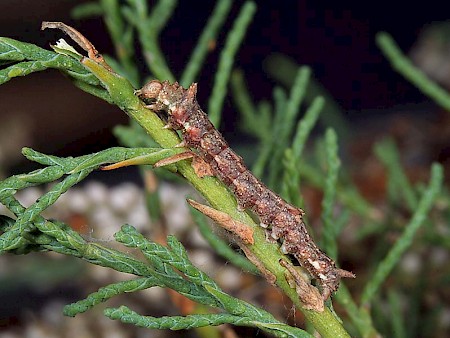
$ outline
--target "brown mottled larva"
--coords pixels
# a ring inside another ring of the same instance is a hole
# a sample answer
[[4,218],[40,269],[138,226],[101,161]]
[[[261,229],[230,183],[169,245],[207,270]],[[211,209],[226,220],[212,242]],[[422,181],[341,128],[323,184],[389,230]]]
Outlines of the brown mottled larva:
[[284,253],[293,255],[298,261],[319,283],[322,289],[322,295],[325,300],[336,290],[342,277],[355,277],[352,273],[336,267],[335,262],[319,249],[307,232],[303,219],[303,210],[291,205],[269,189],[247,169],[241,157],[234,152],[216,129],[202,110],[196,100],[197,85],[193,84],[186,90],[177,83],[162,82],[153,80],[137,91],[137,95],[142,99],[151,101],[150,109],[158,111],[165,111],[168,115],[168,124],[171,128],[182,131],[184,143],[188,147],[195,149],[203,160],[210,165],[213,172],[235,195],[240,207],[252,210],[259,218],[262,226],[269,227],[271,238],[283,240],[281,249]]

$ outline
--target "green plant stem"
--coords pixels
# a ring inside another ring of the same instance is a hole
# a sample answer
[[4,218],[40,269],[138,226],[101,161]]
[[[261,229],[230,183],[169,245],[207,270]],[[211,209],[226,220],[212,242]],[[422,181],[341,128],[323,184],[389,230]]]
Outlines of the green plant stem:
[[344,283],[341,283],[338,291],[336,292],[335,297],[336,301],[342,305],[345,309],[351,320],[359,332],[362,337],[367,338],[377,338],[381,336],[374,327],[370,314],[364,309],[360,309],[354,301],[348,289]]
[[117,57],[123,69],[126,76],[133,85],[139,85],[139,77],[138,70],[134,62],[133,30],[131,26],[126,26],[122,17],[120,4],[118,0],[101,0],[100,2],[103,10],[104,20],[115,47]]
[[427,190],[423,195],[411,220],[407,225],[403,233],[390,250],[384,259],[379,264],[372,278],[367,284],[362,293],[361,302],[362,306],[368,306],[386,278],[398,262],[403,254],[412,243],[414,236],[425,220],[441,188],[443,180],[443,167],[435,162],[432,166],[430,182]]
[[[322,96],[325,100],[324,113],[320,115],[320,121],[322,126],[328,127],[332,127],[335,129],[341,140],[347,140],[351,133],[351,129],[344,116],[343,110],[336,102],[333,97],[318,81],[311,77],[308,85],[308,89],[305,94],[305,103],[310,104],[318,96]],[[301,66],[291,59],[281,54],[274,53],[265,60],[264,65],[266,70],[269,75],[280,83],[288,88],[292,87],[294,82],[295,82],[293,74],[295,74]]]
[[97,16],[101,16],[104,12],[100,4],[96,2],[87,2],[78,5],[71,10],[70,14],[72,18],[78,20],[91,17]]
[[406,338],[407,336],[405,329],[407,327],[404,322],[403,313],[401,303],[401,299],[399,293],[395,290],[390,290],[388,293],[388,299],[390,307],[391,315],[392,337],[397,338]]
[[[372,214],[372,209],[370,205],[360,194],[355,187],[351,186],[345,186],[338,184],[337,190],[338,192],[337,196],[338,200],[346,206],[346,207],[364,217],[373,218],[375,217]],[[305,162],[302,165],[301,176],[314,186],[324,189],[324,181],[322,176],[315,167]]]
[[270,124],[274,126],[273,132],[269,133],[270,137],[265,140],[260,150],[259,155],[252,168],[252,172],[253,172],[255,176],[261,179],[264,173],[267,164],[270,160],[270,156],[274,150],[277,138],[277,134],[281,121],[283,115],[284,109],[286,105],[287,99],[285,91],[279,87],[275,87],[273,91],[273,96],[275,103],[275,114]]
[[132,6],[131,8],[125,7],[123,10],[123,14],[130,23],[135,26],[138,32],[138,36],[143,49],[143,53],[148,67],[155,77],[161,80],[165,80],[174,81],[174,77],[168,66],[163,53],[161,51],[158,41],[158,36],[172,14],[177,4],[176,0],[159,0],[153,9],[152,13],[148,17],[146,2],[138,0],[127,0]]
[[146,277],[144,278],[139,278],[120,282],[108,285],[108,286],[100,288],[97,292],[90,294],[87,298],[65,306],[63,311],[64,315],[73,317],[78,314],[85,312],[96,305],[106,301],[117,295],[127,292],[133,292],[146,289],[155,286],[162,286],[155,277]]
[[208,107],[209,117],[212,123],[217,127],[219,126],[223,103],[226,93],[226,89],[230,75],[235,56],[239,47],[243,40],[248,26],[252,20],[256,7],[255,3],[251,1],[247,1],[243,5],[239,14],[227,36],[225,44],[220,57],[218,69],[215,75],[213,90],[210,97]]
[[[116,147],[94,154],[82,156],[78,158],[61,158],[40,153],[29,148],[24,148],[23,153],[27,158],[38,163],[50,166],[45,168],[37,170],[27,174],[23,174],[10,177],[0,183],[0,202],[6,206],[9,210],[17,215],[17,219],[11,228],[0,236],[0,252],[17,249],[26,242],[26,238],[35,227],[36,220],[40,213],[52,204],[66,191],[72,186],[77,183],[102,164],[116,161],[117,162],[132,158],[138,162],[143,153],[147,163],[151,161],[154,163],[159,160],[174,154],[170,149],[135,148],[135,149],[122,148]],[[65,174],[69,175],[61,182],[56,184],[45,194],[33,204],[26,209],[21,206],[13,196],[17,191],[35,185],[54,181],[60,178]]]
[[335,201],[338,172],[340,165],[340,161],[338,157],[338,150],[337,135],[332,128],[327,129],[325,137],[327,157],[328,173],[325,183],[324,196],[322,203],[323,239],[323,246],[328,255],[333,259],[337,261],[338,252],[336,239],[337,235],[333,214],[334,203]]
[[230,82],[234,100],[236,104],[239,111],[245,120],[249,121],[244,123],[246,124],[254,123],[256,118],[256,108],[251,98],[251,96],[245,83],[243,71],[239,69],[235,69],[232,73]]
[[[264,266],[276,276],[276,283],[289,297],[313,324],[322,337],[348,337],[347,333],[327,308],[321,313],[310,310],[303,309],[295,290],[291,288],[285,278],[285,269],[278,263],[280,259],[287,259],[281,253],[277,244],[267,242],[264,230],[256,224],[248,214],[238,210],[235,199],[226,187],[213,177],[199,178],[188,161],[176,162],[177,172],[187,179],[208,201],[212,207],[228,214],[234,219],[251,227],[254,232],[255,244],[247,248],[260,260]],[[163,128],[164,124],[154,113],[145,108],[143,103],[134,95],[134,90],[128,81],[117,75],[110,72],[97,63],[89,59],[85,59],[81,62],[93,73],[97,76],[107,89],[116,104],[135,120],[164,148],[172,148],[180,142],[178,135],[172,131]],[[178,150],[182,152],[183,148]]]
[[239,326],[243,326],[258,327],[263,330],[271,333],[276,337],[307,338],[313,337],[304,331],[275,322],[271,323],[261,322],[245,316],[239,316],[228,314],[196,314],[184,316],[156,317],[142,316],[124,306],[117,308],[110,308],[105,310],[105,315],[112,319],[120,320],[125,323],[131,323],[137,326],[142,327],[156,329],[164,329],[177,330],[204,327],[205,326],[215,326],[230,323]]
[[198,211],[191,207],[190,210],[195,222],[198,227],[200,232],[204,238],[209,244],[217,254],[223,257],[231,263],[236,266],[240,268],[244,271],[250,272],[254,274],[259,274],[258,269],[246,258],[238,253],[230,247],[228,243],[223,240],[216,235],[214,233],[209,225],[208,225],[204,215],[203,215]]
[[[234,316],[234,321],[237,321],[236,325],[239,325],[239,319],[245,320],[247,318],[252,320],[246,322],[245,326],[255,326],[278,336],[283,336],[283,333],[290,333],[290,336],[309,337],[306,333],[296,328],[291,327],[278,321],[269,313],[246,302],[233,297],[222,291],[215,281],[206,274],[194,266],[189,259],[186,250],[178,240],[173,236],[167,236],[167,247],[161,245],[148,240],[134,228],[128,225],[124,225],[119,232],[115,234],[115,238],[126,246],[139,249],[144,255],[152,267],[163,275],[167,275],[172,278],[180,278],[179,274],[172,269],[174,268],[195,287],[213,297],[217,300],[217,306]],[[175,322],[172,321],[168,328],[176,328],[178,323],[181,325],[192,322],[193,317],[188,316],[184,317],[178,317]],[[203,304],[206,300],[198,297],[197,302]],[[155,319],[155,322],[162,321],[166,321],[165,316],[160,319]],[[140,316],[141,320],[146,317]]]
[[297,71],[294,83],[291,89],[290,95],[283,107],[283,111],[277,111],[277,115],[275,117],[273,135],[272,154],[269,165],[269,187],[275,188],[278,182],[282,168],[280,164],[282,162],[283,152],[277,151],[280,149],[286,149],[288,146],[290,138],[294,129],[297,124],[297,117],[300,110],[300,106],[305,94],[311,71],[309,67],[300,67]]
[[[263,146],[271,142],[272,125],[271,118],[271,106],[263,101],[256,107],[252,100],[244,79],[243,71],[239,70],[234,70],[231,75],[231,80],[230,80],[233,98],[241,115],[241,128],[250,135],[253,135],[259,139]],[[258,124],[254,122],[258,120]]]
[[303,118],[298,123],[296,132],[292,143],[292,147],[286,150],[284,154],[284,165],[285,169],[282,182],[281,191],[282,195],[290,202],[295,205],[300,206],[301,204],[301,198],[299,193],[300,185],[300,174],[303,163],[305,162],[302,156],[306,141],[316,123],[324,104],[324,99],[318,96],[308,108]]
[[420,70],[414,66],[408,58],[404,55],[391,36],[385,32],[379,32],[376,37],[376,41],[378,46],[391,64],[393,68],[415,86],[424,94],[429,97],[440,106],[450,112],[450,94],[441,87],[432,81]]
[[180,84],[186,88],[194,81],[207,55],[207,53],[210,48],[210,44],[215,41],[220,29],[225,21],[231,8],[232,0],[218,0],[216,5],[205,26],[185,68],[181,77]]
[[139,327],[154,329],[167,329],[174,330],[189,329],[207,326],[215,326],[230,323],[239,326],[252,326],[255,324],[248,318],[235,316],[228,314],[205,314],[182,316],[152,317],[148,316],[144,317],[131,310],[125,306],[121,306],[120,308],[105,309],[105,315],[112,319],[118,319],[125,323],[131,323]]
[[375,153],[380,160],[387,167],[389,180],[388,184],[392,194],[397,202],[402,196],[407,206],[410,211],[414,211],[417,206],[417,197],[401,165],[400,154],[393,140],[388,139],[378,143],[375,146]]

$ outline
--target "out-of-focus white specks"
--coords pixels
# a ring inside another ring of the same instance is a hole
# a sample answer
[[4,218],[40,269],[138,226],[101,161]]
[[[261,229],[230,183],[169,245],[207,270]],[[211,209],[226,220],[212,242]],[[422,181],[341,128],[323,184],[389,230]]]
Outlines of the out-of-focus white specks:
[[436,266],[440,266],[445,265],[448,263],[449,259],[449,251],[443,248],[439,248],[435,247],[436,248],[432,248],[431,255],[431,260]]
[[34,321],[28,324],[25,331],[24,337],[29,338],[57,338],[57,336],[49,330],[49,328],[45,325],[43,325],[39,322]]
[[19,336],[20,335],[15,333],[9,332],[5,332],[7,333],[2,333],[2,336],[0,337],[5,338],[22,338]]
[[441,311],[439,322],[440,321],[442,327],[445,328],[450,328],[450,309],[448,306]]
[[105,204],[108,198],[109,194],[107,187],[102,184],[98,182],[89,182],[84,188],[85,193],[87,198],[91,204],[96,205]]
[[78,188],[75,188],[70,191],[66,197],[70,202],[66,206],[73,212],[77,213],[82,214],[87,212],[90,206],[89,200],[88,199],[85,193],[82,189]]
[[63,314],[61,310],[65,304],[64,302],[60,301],[52,301],[46,305],[41,311],[41,314],[45,321],[49,323],[51,325],[55,325],[56,327],[60,321],[64,318]]
[[105,205],[101,205],[96,208],[95,212],[90,215],[92,220],[92,226],[94,230],[95,237],[105,240],[109,239],[113,239],[113,235],[119,230],[122,223],[121,218],[117,217],[113,210],[109,206]]
[[210,251],[206,250],[199,249],[189,253],[189,258],[194,265],[206,273],[211,276],[215,274],[217,268],[214,263],[214,257],[211,253]]
[[127,183],[111,189],[109,199],[109,203],[112,209],[117,213],[128,213],[131,208],[137,203],[139,197],[143,193],[133,184]]
[[406,253],[401,260],[401,266],[405,272],[407,272],[412,275],[417,275],[420,271],[422,267],[422,262],[419,255],[416,253],[411,253]]
[[19,202],[25,207],[29,207],[31,204],[35,203],[38,198],[43,194],[41,189],[36,187],[31,187],[24,190],[18,192],[15,197],[16,197]]
[[220,280],[221,285],[226,285],[227,290],[237,290],[242,287],[242,280],[239,278],[235,278],[240,274],[234,266],[230,265],[225,265],[221,267],[220,267],[217,272],[217,280]]
[[[86,320],[81,316],[77,316],[72,318],[72,321],[68,321],[64,320],[64,328],[67,333],[65,334],[65,338],[77,338],[81,337],[88,338],[94,337],[95,333],[89,326],[89,322]],[[98,321],[99,316],[96,316]]]
[[163,303],[167,301],[167,293],[165,289],[160,287],[152,287],[139,292],[144,296],[142,297],[144,297],[150,301],[155,302],[161,302]]
[[180,188],[180,187],[167,184],[163,184],[160,188],[160,196],[163,210],[167,210],[166,217],[168,221],[169,232],[176,235],[180,230],[185,229],[190,219],[190,215],[186,200],[186,196],[192,191],[185,188]]
[[[74,187],[59,198],[57,202],[44,212],[44,216],[80,226],[75,222],[85,222],[92,233],[82,235],[88,241],[111,247],[132,255],[139,255],[138,250],[121,247],[116,243],[113,236],[123,224],[128,223],[146,236],[151,232],[157,237],[162,237],[156,231],[160,229],[165,233],[174,235],[184,243],[188,243],[188,252],[193,264],[212,277],[216,276],[221,284],[238,290],[241,279],[236,277],[236,269],[221,262],[217,263],[217,258],[192,222],[185,197],[192,193],[191,189],[162,183],[160,189],[161,207],[166,220],[164,228],[160,225],[152,227],[146,204],[143,189],[129,183],[110,188],[98,182],[91,182],[82,186]],[[17,336],[11,335],[11,338],[25,337],[40,338],[46,337],[85,338],[122,338],[141,337],[148,337],[148,331],[143,329],[130,330],[129,326],[123,328],[122,324],[104,317],[100,307],[92,309],[89,316],[83,315],[71,318],[61,316],[62,304],[56,301],[46,305],[37,315],[37,322],[27,322],[27,329]],[[95,265],[87,265],[85,278],[95,287],[87,292],[108,284],[133,278],[129,275]],[[171,303],[166,289],[153,287],[139,293],[137,297],[147,304],[156,304],[152,307],[158,308],[162,304]],[[28,206],[35,202],[44,192],[41,188],[33,188],[20,192],[22,203]],[[123,298],[117,297],[108,301],[111,306],[123,305]],[[152,333],[152,337],[167,336],[165,331]],[[133,310],[141,312],[138,304]],[[51,253],[56,256],[65,259],[62,255]],[[0,271],[2,261],[0,256]]]
[[150,218],[144,200],[143,196],[140,196],[143,198],[139,198],[137,203],[131,208],[130,208],[129,212],[126,216],[125,222],[130,224],[134,226],[138,231],[144,231],[149,229],[150,225]]
[[89,267],[89,274],[92,279],[96,281],[100,284],[110,283],[111,281],[112,270],[111,270],[107,268],[94,265],[93,265]]
[[[196,246],[197,247],[206,248],[210,248],[210,246],[198,229],[196,226],[192,228],[189,234],[189,242]],[[213,227],[212,229],[211,227],[211,231],[214,231]]]

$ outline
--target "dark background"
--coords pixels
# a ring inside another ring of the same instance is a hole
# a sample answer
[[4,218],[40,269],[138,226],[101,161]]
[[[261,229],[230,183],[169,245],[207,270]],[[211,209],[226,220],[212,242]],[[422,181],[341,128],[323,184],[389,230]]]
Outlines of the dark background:
[[[375,34],[380,31],[389,31],[405,53],[409,50],[424,26],[433,22],[445,20],[448,12],[435,1],[397,6],[392,1],[327,3],[312,1],[268,1],[260,4],[242,47],[237,56],[236,65],[244,70],[251,93],[255,99],[271,99],[274,82],[264,73],[263,64],[266,57],[273,53],[281,53],[291,57],[299,64],[311,65],[316,79],[331,93],[351,121],[358,121],[358,128],[364,128],[364,120],[370,121],[374,114],[389,114],[394,107],[430,101],[393,70],[375,45]],[[16,78],[0,87],[0,122],[8,130],[18,125],[26,129],[25,136],[19,137],[18,141],[8,138],[0,142],[14,142],[11,158],[5,166],[15,167],[21,157],[15,156],[23,146],[32,146],[44,152],[49,152],[59,155],[78,155],[103,149],[116,143],[109,130],[118,123],[126,123],[127,117],[116,108],[80,91],[56,71],[48,71],[21,78]],[[1,0],[0,9],[0,35],[30,42],[46,48],[63,35],[55,31],[40,31],[40,21],[62,21],[75,27],[88,37],[101,53],[114,53],[102,19],[96,18],[75,21],[70,18],[70,9],[83,1],[66,0],[28,1]],[[161,44],[169,65],[175,74],[180,74],[213,7],[215,2],[199,1],[181,1],[161,37]],[[216,49],[207,58],[206,64],[199,76],[199,101],[205,105],[217,66],[217,60],[227,32],[239,10],[241,2],[236,2],[226,24],[218,38]],[[224,132],[233,132],[235,116],[232,100],[228,97],[224,106],[225,121]]]

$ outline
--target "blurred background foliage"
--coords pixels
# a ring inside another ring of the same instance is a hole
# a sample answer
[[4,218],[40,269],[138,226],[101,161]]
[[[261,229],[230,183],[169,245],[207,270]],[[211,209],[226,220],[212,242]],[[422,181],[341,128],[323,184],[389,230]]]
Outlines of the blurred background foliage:
[[[336,216],[337,232],[341,232],[339,250],[341,266],[356,272],[358,279],[347,283],[354,299],[359,303],[373,297],[370,311],[376,330],[386,337],[447,337],[450,330],[450,295],[447,286],[450,277],[449,254],[450,242],[448,189],[444,189],[411,246],[374,298],[364,286],[404,230],[416,209],[430,175],[430,166],[433,161],[443,163],[448,186],[450,127],[448,110],[438,105],[393,70],[377,46],[375,36],[380,31],[388,31],[413,62],[448,92],[450,87],[449,43],[447,17],[431,4],[409,9],[410,15],[403,15],[404,8],[389,6],[389,15],[384,14],[389,4],[353,5],[346,8],[321,7],[314,2],[279,2],[260,5],[250,25],[231,71],[229,92],[223,99],[223,112],[220,128],[233,147],[270,186],[306,209],[310,225],[319,233],[325,183],[327,141],[322,138],[326,127],[334,127],[339,143],[340,170],[336,195],[337,202],[331,211]],[[127,124],[127,118],[118,109],[76,89],[55,70],[12,80],[1,87],[0,166],[3,177],[34,168],[20,157],[20,147],[31,146],[43,152],[64,156],[76,156],[104,149],[117,144],[111,129],[118,124]],[[51,310],[60,311],[59,302],[67,303],[86,295],[87,291],[80,291],[82,286],[92,291],[105,283],[101,273],[83,273],[80,281],[73,279],[86,269],[75,261],[59,264],[33,254],[27,264],[22,257],[2,258],[0,322],[7,332],[25,332],[27,326],[45,332],[54,318]],[[113,41],[126,36],[127,31],[93,16],[84,17],[82,9],[74,10],[80,1],[4,2],[0,23],[2,35],[34,43],[45,48],[59,33],[38,32],[41,20],[65,21],[85,33],[101,52],[138,63],[137,71],[122,61],[122,69],[138,87],[138,76],[149,75],[138,49],[135,54],[115,49]],[[171,15],[159,38],[162,53],[171,69],[161,70],[159,76],[189,78],[182,70],[214,6],[213,2],[180,2]],[[293,154],[276,151],[285,148],[296,123],[318,94],[325,98],[324,107],[295,167],[286,170],[288,177],[280,181],[281,163]],[[209,99],[227,33],[233,27],[233,20],[226,21],[216,40],[208,41],[209,54],[195,81],[199,81],[199,102],[204,107],[212,107]],[[281,104],[298,79],[298,66],[309,65],[310,81],[304,96],[302,110],[292,113],[291,130],[272,130],[271,112],[290,110]],[[93,232],[95,209],[66,202],[64,218],[88,236]],[[259,300],[265,309],[274,297],[280,306],[270,310],[277,318],[302,323],[302,315],[289,313],[289,303],[267,286],[250,300]],[[125,169],[111,175],[95,174],[89,179],[104,182],[100,190],[123,181],[142,182],[137,170]],[[120,211],[121,201],[101,197],[98,205],[115,217],[100,220],[98,227],[112,221],[124,222],[127,206]],[[92,333],[94,326],[106,336],[108,324],[86,320],[77,327]],[[179,220],[181,230],[164,230],[160,233],[179,231],[179,240],[189,243],[191,231]],[[172,311],[189,311],[187,305],[178,303],[172,294]],[[285,182],[293,177],[301,188],[300,196]],[[242,277],[241,285],[262,285],[252,277]],[[29,320],[30,314],[42,310],[42,319]],[[193,240],[194,252],[203,252],[204,246]],[[235,18],[241,6],[230,7],[230,16]],[[172,210],[174,202],[163,201],[163,210]],[[140,304],[147,312],[167,311]],[[68,200],[87,200],[86,192],[79,191],[80,196]],[[225,263],[218,258],[211,265],[219,264],[225,272]],[[147,189],[154,178],[145,173]],[[140,333],[121,328],[125,336]],[[147,197],[147,206],[161,203]],[[110,235],[100,233],[96,236],[110,240]],[[356,323],[348,328],[356,336]],[[255,152],[255,146],[262,142],[265,146]],[[11,306],[21,298],[21,308]],[[149,220],[137,220],[145,225]]]

